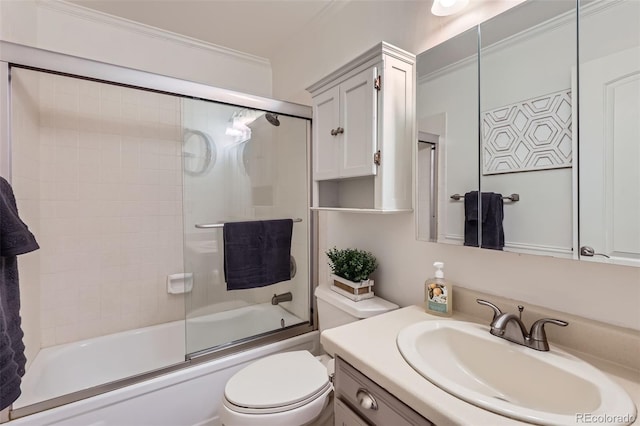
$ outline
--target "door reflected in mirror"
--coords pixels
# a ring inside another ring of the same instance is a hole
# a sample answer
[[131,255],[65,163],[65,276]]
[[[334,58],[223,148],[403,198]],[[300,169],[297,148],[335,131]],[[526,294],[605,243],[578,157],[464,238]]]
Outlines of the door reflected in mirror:
[[620,1],[606,7],[585,7],[580,12],[580,125],[579,168],[580,196],[579,201],[579,251],[580,259],[636,266],[640,266],[640,1]]
[[435,242],[437,237],[437,220],[438,192],[437,188],[438,178],[438,161],[440,136],[437,134],[420,131],[418,135],[418,141],[417,162],[419,166],[417,177],[419,181],[419,186],[424,189],[417,194],[417,199],[418,209],[424,213],[420,215],[417,224],[418,239],[428,241]]
[[[419,240],[458,244],[463,244],[465,223],[464,203],[450,198],[452,194],[478,190],[478,78],[477,57],[478,37],[476,27],[418,56],[417,65],[418,82],[417,103],[417,128],[420,135],[417,152],[417,235]],[[437,174],[432,172],[430,152],[425,142],[433,143],[437,167]]]

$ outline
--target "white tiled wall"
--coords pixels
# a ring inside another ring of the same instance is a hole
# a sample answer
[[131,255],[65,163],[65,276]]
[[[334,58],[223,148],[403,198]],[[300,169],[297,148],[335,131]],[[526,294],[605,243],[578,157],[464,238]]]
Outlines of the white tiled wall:
[[40,303],[41,343],[43,347],[184,318],[184,297],[166,293],[166,274],[182,272],[181,143],[182,136],[180,100],[174,97],[49,74],[40,74],[40,111],[39,170],[14,162],[14,172],[29,175],[39,173],[40,218],[38,237],[40,244],[40,300],[23,300],[23,305]]
[[[11,180],[20,216],[37,238],[40,233],[40,223],[41,203],[40,199],[39,134],[38,79],[36,73],[14,72],[12,76],[12,120],[11,124],[13,141],[12,146],[12,162],[13,168]],[[20,282],[22,328],[25,334],[24,341],[28,368],[40,349],[40,311],[39,307],[40,293],[40,250],[19,256],[18,262]]]

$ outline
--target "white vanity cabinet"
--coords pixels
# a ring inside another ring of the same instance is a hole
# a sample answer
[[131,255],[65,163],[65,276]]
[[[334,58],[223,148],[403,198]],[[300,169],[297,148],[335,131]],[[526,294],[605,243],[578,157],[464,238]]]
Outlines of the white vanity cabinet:
[[413,198],[412,183],[412,155],[415,138],[415,99],[414,94],[415,72],[415,56],[409,53],[383,42],[307,89],[313,95],[313,181],[315,186],[313,208],[320,209],[382,212],[411,211]]

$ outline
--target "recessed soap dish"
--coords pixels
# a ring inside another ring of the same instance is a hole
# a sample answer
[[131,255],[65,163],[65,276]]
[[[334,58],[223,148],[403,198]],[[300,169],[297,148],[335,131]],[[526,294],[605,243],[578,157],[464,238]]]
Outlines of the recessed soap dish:
[[181,294],[191,292],[193,287],[193,273],[178,273],[176,274],[171,274],[167,276],[167,292],[170,294]]

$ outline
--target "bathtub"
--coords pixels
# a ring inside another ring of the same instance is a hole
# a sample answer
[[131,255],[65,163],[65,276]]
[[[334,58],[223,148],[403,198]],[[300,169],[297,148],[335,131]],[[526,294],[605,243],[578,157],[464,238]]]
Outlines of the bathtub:
[[193,353],[205,349],[214,347],[281,328],[303,323],[304,321],[279,306],[268,303],[242,306],[216,313],[208,313],[206,309],[196,311],[187,318],[186,327],[187,353]]
[[[318,332],[312,332],[231,355],[200,363],[102,394],[10,421],[11,425],[165,425],[169,426],[188,425],[216,425],[218,409],[226,381],[237,371],[251,361],[273,353],[291,350],[306,349],[315,354],[319,351]],[[39,352],[23,379],[22,395],[14,404],[15,414],[20,415],[21,408],[45,400],[175,364],[185,362],[185,320],[168,323],[43,349]],[[198,344],[209,343],[221,344],[247,337],[247,332],[258,334],[285,326],[304,322],[280,307],[269,304],[259,304],[187,319],[186,334]],[[254,327],[234,334],[228,330],[239,330],[242,323]]]

